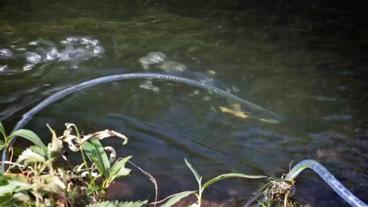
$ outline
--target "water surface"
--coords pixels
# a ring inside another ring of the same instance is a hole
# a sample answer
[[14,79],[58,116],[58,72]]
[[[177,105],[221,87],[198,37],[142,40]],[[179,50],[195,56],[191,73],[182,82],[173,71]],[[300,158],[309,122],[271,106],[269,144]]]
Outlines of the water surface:
[[[118,151],[122,155],[132,154],[136,163],[156,177],[160,184],[161,196],[184,190],[195,188],[194,180],[182,161],[187,157],[206,179],[228,171],[279,176],[287,170],[291,161],[297,162],[303,159],[316,159],[324,165],[351,190],[364,200],[367,200],[368,175],[367,138],[368,128],[366,67],[368,62],[358,53],[346,53],[346,47],[349,43],[334,36],[329,39],[307,30],[307,26],[315,23],[302,20],[283,23],[264,21],[263,17],[252,9],[205,8],[208,13],[198,13],[198,7],[185,5],[144,1],[133,3],[109,1],[63,1],[44,3],[40,1],[5,1],[0,4],[0,118],[9,129],[27,109],[46,97],[66,87],[84,80],[110,74],[133,72],[173,70],[177,72],[184,68],[186,75],[223,88],[247,100],[262,106],[282,116],[285,120],[278,124],[264,122],[250,118],[242,118],[221,111],[219,107],[231,108],[234,103],[203,90],[177,83],[135,80],[107,84],[69,96],[36,115],[27,127],[47,136],[46,122],[61,131],[64,122],[75,122],[86,132],[108,128],[112,128],[128,135],[130,139],[129,145]],[[305,203],[315,206],[341,205],[345,204],[312,173],[304,173],[297,184],[297,196]],[[230,198],[243,199],[258,187],[260,183],[228,181],[213,187],[206,196],[209,200],[225,201]],[[153,191],[145,178],[137,174],[120,182],[131,185],[132,192],[114,195],[121,199],[140,199],[153,196]],[[141,60],[153,52],[164,54],[165,64],[153,63],[147,68]],[[120,147],[118,142],[111,140],[110,144]]]

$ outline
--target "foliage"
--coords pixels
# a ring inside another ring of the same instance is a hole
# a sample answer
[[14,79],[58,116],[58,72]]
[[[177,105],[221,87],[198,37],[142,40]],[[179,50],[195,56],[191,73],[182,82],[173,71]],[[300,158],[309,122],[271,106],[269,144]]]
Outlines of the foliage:
[[177,203],[182,199],[189,196],[194,195],[196,196],[197,200],[188,207],[199,207],[201,206],[202,198],[204,190],[213,184],[222,180],[232,178],[258,179],[266,178],[266,176],[259,176],[249,175],[238,173],[230,173],[222,174],[216,177],[209,180],[203,184],[202,183],[202,178],[193,166],[185,159],[185,162],[188,168],[190,169],[194,176],[198,184],[198,190],[179,192],[181,193],[174,194],[168,197],[161,201],[159,202],[166,202],[160,207],[169,207],[173,206]]
[[253,202],[257,204],[256,206],[268,207],[297,207],[301,205],[295,201],[293,197],[295,192],[295,186],[294,188],[295,180],[288,180],[281,178],[282,179],[274,178],[269,178],[269,181],[263,186],[259,189],[255,196],[254,196],[243,206],[245,207],[252,206]]
[[[116,151],[110,146],[104,146],[100,141],[111,136],[120,138],[125,146],[128,140],[124,135],[112,130],[104,130],[82,136],[75,124],[67,123],[66,128],[61,136],[57,136],[56,132],[47,125],[51,133],[51,142],[45,145],[35,133],[29,130],[21,129],[7,135],[3,126],[0,121],[0,133],[3,139],[0,143],[1,149],[6,149],[11,159],[2,163],[9,165],[8,169],[0,175],[0,206],[34,206],[38,207],[49,206],[78,206],[99,207],[136,207],[147,206],[148,201],[123,202],[115,201],[106,201],[106,192],[109,187],[117,178],[129,175],[131,170],[125,167],[132,156],[123,157],[116,159]],[[155,201],[149,204],[155,207],[158,203],[162,207],[171,207],[179,203],[183,199],[194,195],[196,200],[187,207],[201,207],[204,191],[210,186],[222,180],[232,178],[255,179],[263,179],[267,176],[248,175],[239,173],[224,173],[203,183],[203,179],[192,165],[185,158],[185,163],[196,179],[198,186],[197,190],[184,191],[171,195],[160,201],[156,201],[157,195],[157,185],[155,179],[149,174],[131,162],[131,164],[146,174],[155,185],[156,192]],[[270,178],[268,183],[259,189],[258,193],[249,200],[244,206],[266,206],[289,207],[300,206],[293,200],[294,188],[294,181],[292,180]],[[16,161],[12,160],[13,151],[10,143],[16,137],[21,137],[35,144],[25,149],[17,156]],[[74,166],[69,163],[66,153],[68,151],[79,153],[83,162]]]
[[[114,149],[109,146],[104,147],[101,143],[100,140],[110,137],[117,137],[122,139],[124,146],[127,142],[127,137],[119,133],[112,130],[105,130],[86,135],[81,135],[75,124],[66,123],[66,128],[61,136],[57,136],[55,131],[48,126],[52,135],[51,142],[46,146],[36,134],[29,130],[21,129],[14,132],[7,136],[3,126],[0,122],[0,132],[3,136],[3,140],[1,146],[11,152],[10,143],[16,137],[22,137],[32,142],[34,145],[23,150],[15,161],[10,160],[6,162],[10,167],[0,177],[0,205],[3,206],[73,206],[84,206],[89,203],[103,200],[107,189],[111,183],[118,178],[129,175],[130,169],[124,167],[131,157],[129,156],[115,160],[116,154]],[[65,153],[67,150],[80,153],[83,161],[74,167],[69,167],[71,166]],[[112,203],[105,202],[95,206],[119,206],[128,207],[142,206],[145,202],[124,203],[110,202]],[[109,156],[106,151],[110,152]]]
[[30,141],[37,146],[38,146],[43,149],[47,148],[46,147],[38,136],[33,132],[29,130],[24,129],[20,129],[13,132],[9,135],[5,132],[5,129],[1,122],[0,123],[0,134],[2,138],[2,140],[0,140],[0,151],[4,149],[12,155],[13,151],[12,150],[11,144],[13,141],[15,137],[20,137]]

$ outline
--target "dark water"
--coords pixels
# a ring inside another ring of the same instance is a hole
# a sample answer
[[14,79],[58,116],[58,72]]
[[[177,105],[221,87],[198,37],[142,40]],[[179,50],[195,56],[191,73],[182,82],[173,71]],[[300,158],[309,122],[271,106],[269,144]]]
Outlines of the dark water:
[[[86,132],[107,128],[111,128],[130,136],[128,147],[122,147],[114,140],[108,142],[118,148],[121,155],[132,154],[136,163],[156,177],[160,184],[161,197],[167,194],[195,188],[195,183],[184,163],[184,158],[188,158],[206,179],[228,171],[279,176],[287,170],[291,161],[297,162],[306,158],[318,160],[359,197],[367,202],[368,170],[368,113],[366,105],[368,98],[368,60],[365,55],[364,31],[353,28],[345,18],[331,20],[328,12],[341,12],[335,11],[321,12],[316,21],[305,12],[299,16],[295,12],[287,15],[272,3],[261,10],[253,4],[236,7],[229,0],[222,4],[207,4],[191,1],[184,3],[141,1],[99,1],[59,1],[46,3],[42,1],[0,1],[0,118],[9,130],[25,111],[44,98],[66,87],[81,81],[104,75],[131,72],[174,70],[185,70],[186,75],[222,87],[243,98],[266,108],[284,117],[284,121],[278,124],[269,123],[250,118],[243,119],[220,111],[219,106],[232,107],[227,100],[187,85],[159,81],[151,82],[136,80],[108,84],[71,95],[36,115],[27,127],[47,136],[46,123],[61,131],[65,122],[75,122]],[[297,181],[297,196],[304,203],[314,206],[341,206],[346,205],[312,173],[305,173]],[[230,198],[241,199],[248,196],[259,186],[259,182],[228,181],[213,187],[205,197],[211,200],[224,201]],[[132,186],[129,192],[115,193],[115,197],[122,199],[152,198],[153,192],[146,179],[137,173],[121,182]],[[145,64],[152,52],[165,55],[165,62],[158,64]],[[359,18],[353,26],[359,27]]]

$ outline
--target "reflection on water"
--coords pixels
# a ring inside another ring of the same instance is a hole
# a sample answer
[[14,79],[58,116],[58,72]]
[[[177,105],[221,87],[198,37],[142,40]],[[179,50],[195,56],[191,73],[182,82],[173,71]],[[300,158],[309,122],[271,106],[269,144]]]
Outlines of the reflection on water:
[[[6,126],[12,125],[27,108],[51,94],[73,84],[102,75],[141,71],[164,72],[195,79],[228,91],[286,117],[281,124],[271,124],[237,116],[233,104],[204,91],[180,84],[157,81],[129,81],[109,84],[75,94],[53,105],[38,115],[30,122],[29,127],[47,136],[45,124],[49,123],[56,128],[62,129],[64,122],[75,122],[87,132],[110,127],[130,136],[130,144],[118,153],[132,154],[137,163],[160,179],[162,192],[169,193],[191,189],[194,185],[191,175],[183,163],[185,157],[189,158],[202,174],[209,177],[228,171],[238,171],[279,176],[288,169],[290,162],[308,158],[317,160],[324,165],[355,193],[363,199],[368,197],[366,190],[368,186],[368,158],[366,153],[368,149],[367,72],[368,62],[365,57],[353,52],[345,53],[348,43],[332,37],[327,40],[320,37],[318,33],[306,32],[304,25],[312,24],[301,20],[286,25],[275,22],[262,21],[263,16],[251,10],[214,9],[212,13],[193,15],[197,10],[191,7],[184,9],[158,3],[152,6],[135,6],[121,1],[79,1],[72,8],[69,1],[59,1],[46,4],[33,0],[21,3],[21,1],[4,3],[0,10],[0,119],[5,121]],[[312,174],[305,173],[297,183],[297,194],[305,203],[317,206],[342,206],[341,201]],[[212,199],[231,197],[231,189],[244,189],[236,195],[245,198],[258,184],[231,184],[225,183],[214,189]],[[146,196],[149,187],[140,184],[144,178],[134,177],[136,196]],[[224,113],[218,108],[231,109],[229,113]],[[14,16],[20,9],[26,13]],[[215,192],[224,192],[222,197]],[[359,56],[352,58],[350,53]]]

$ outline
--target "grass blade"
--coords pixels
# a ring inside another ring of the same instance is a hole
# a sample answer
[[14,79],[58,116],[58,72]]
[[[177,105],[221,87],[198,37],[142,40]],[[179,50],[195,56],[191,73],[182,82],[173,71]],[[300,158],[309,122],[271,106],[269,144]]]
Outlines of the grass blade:
[[185,159],[185,163],[190,170],[191,170],[197,181],[200,187],[202,179],[201,175],[200,177],[199,175],[195,168],[189,163],[190,162],[186,160],[188,159]]
[[0,121],[0,132],[5,140],[6,137],[5,129],[1,122]]
[[253,175],[249,175],[238,173],[225,173],[227,174],[222,174],[208,181],[202,186],[203,190],[214,183],[215,183],[222,180],[230,178],[237,178],[254,179],[260,179],[267,178],[267,176]]
[[176,194],[171,195],[164,200],[167,200],[164,204],[159,207],[170,207],[174,205],[181,200],[186,197],[190,195],[195,193],[195,191],[183,191],[185,192],[181,192]]

